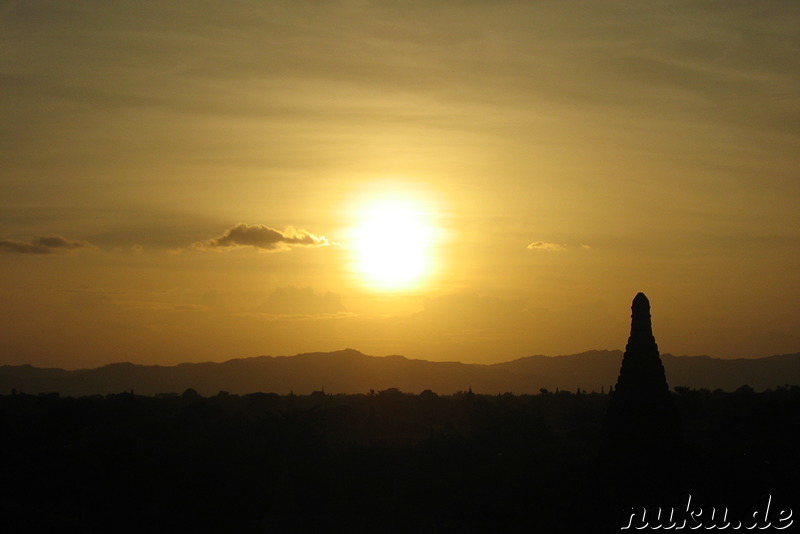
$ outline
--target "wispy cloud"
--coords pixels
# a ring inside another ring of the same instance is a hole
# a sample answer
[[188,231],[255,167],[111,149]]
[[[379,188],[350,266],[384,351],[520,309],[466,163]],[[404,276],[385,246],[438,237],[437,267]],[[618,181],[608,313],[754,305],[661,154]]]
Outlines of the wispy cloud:
[[49,254],[85,248],[94,248],[91,244],[85,241],[72,240],[56,235],[48,235],[36,239],[32,241],[6,240],[0,240],[0,251],[9,253],[28,254]]
[[529,244],[526,248],[532,250],[537,250],[551,252],[558,252],[566,250],[567,246],[563,244],[541,241],[537,241]]
[[243,247],[252,247],[265,251],[284,251],[293,246],[319,247],[331,245],[326,237],[313,234],[304,229],[297,229],[293,227],[286,227],[283,231],[262,225],[249,225],[245,223],[240,223],[227,230],[222,236],[203,241],[194,243],[193,248],[200,250],[228,250]]

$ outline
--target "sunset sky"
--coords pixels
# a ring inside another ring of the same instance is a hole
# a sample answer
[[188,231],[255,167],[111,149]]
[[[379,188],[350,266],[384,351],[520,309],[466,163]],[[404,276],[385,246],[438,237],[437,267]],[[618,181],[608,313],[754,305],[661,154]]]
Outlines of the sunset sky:
[[75,368],[121,361],[162,364],[354,348],[368,354],[492,364],[534,354],[554,355],[625,347],[633,295],[642,290],[651,300],[654,332],[662,353],[750,358],[800,350],[800,1],[326,1],[0,1],[0,5],[0,363]]

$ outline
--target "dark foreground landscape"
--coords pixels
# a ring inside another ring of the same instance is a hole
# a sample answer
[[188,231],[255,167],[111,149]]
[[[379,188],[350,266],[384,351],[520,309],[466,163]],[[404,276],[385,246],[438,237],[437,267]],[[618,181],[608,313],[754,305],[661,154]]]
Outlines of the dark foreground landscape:
[[[72,398],[49,395],[14,394],[0,397],[2,495],[0,503],[4,532],[594,532],[617,531],[631,522],[632,506],[648,506],[654,519],[657,507],[675,508],[675,518],[713,526],[710,509],[728,509],[727,520],[772,521],[772,527],[788,524],[784,512],[800,508],[797,485],[800,387],[782,387],[758,393],[744,386],[733,392],[683,389],[671,393],[679,418],[680,438],[676,450],[635,454],[628,461],[604,447],[603,422],[609,402],[609,394],[543,391],[535,395],[407,394],[395,389],[360,395],[287,395],[265,394],[200,396],[192,389],[180,395],[141,396],[130,393]],[[688,495],[695,518],[686,515]]]

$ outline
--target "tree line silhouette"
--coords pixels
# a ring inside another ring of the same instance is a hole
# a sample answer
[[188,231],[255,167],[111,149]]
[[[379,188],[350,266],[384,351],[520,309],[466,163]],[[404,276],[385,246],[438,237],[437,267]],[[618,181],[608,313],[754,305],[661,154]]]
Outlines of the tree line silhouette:
[[205,399],[189,389],[181,395],[141,396],[131,393],[77,398],[21,394],[0,396],[2,495],[0,500],[4,525],[21,530],[145,532],[530,532],[533,524],[550,532],[574,532],[604,524],[617,525],[622,507],[690,493],[727,505],[744,507],[767,491],[784,499],[796,498],[799,387],[789,387],[757,393],[744,386],[735,392],[682,389],[670,394],[683,429],[681,445],[670,462],[670,477],[654,477],[650,486],[625,471],[626,462],[606,463],[602,453],[604,419],[610,401],[607,394],[563,391],[526,395],[480,395],[464,392],[444,397],[428,391],[415,396],[392,389],[360,395],[279,395],[259,393],[240,396],[223,393]]

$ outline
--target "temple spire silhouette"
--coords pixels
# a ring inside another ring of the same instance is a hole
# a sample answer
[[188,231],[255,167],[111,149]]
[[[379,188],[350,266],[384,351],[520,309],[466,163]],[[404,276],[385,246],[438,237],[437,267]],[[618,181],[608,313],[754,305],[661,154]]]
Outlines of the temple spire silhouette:
[[635,462],[645,459],[649,462],[661,460],[675,452],[678,441],[678,431],[677,416],[653,332],[648,298],[641,292],[634,297],[631,308],[631,330],[623,357],[618,380],[611,396],[605,423],[605,454],[620,460]]
[[650,309],[650,303],[644,293],[639,292],[632,301],[631,329],[622,362],[619,376],[615,390],[615,398],[617,403],[634,401],[638,403],[643,402],[649,405],[661,402],[663,398],[669,394],[669,389],[652,328]]

